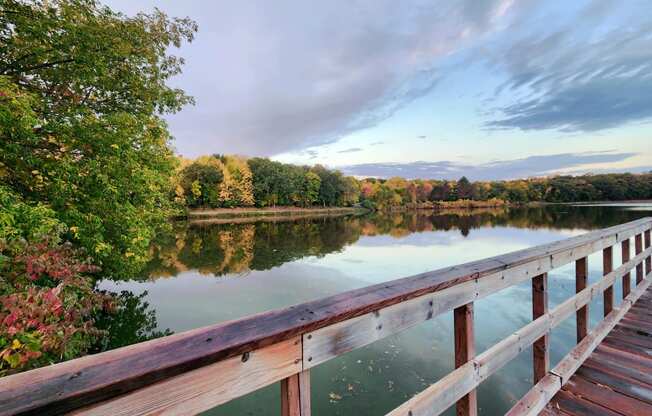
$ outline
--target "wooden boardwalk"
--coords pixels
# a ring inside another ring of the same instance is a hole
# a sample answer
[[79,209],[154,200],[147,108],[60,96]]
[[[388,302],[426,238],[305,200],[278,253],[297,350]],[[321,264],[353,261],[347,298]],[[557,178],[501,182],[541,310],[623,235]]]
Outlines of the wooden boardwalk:
[[570,379],[554,397],[540,415],[628,415],[635,416],[652,415],[652,286],[639,299]]

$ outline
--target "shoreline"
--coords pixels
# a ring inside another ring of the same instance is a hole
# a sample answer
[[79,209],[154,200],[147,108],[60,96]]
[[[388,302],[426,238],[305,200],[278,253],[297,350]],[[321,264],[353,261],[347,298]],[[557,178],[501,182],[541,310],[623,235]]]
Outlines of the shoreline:
[[276,207],[274,208],[226,208],[204,209],[196,209],[188,210],[186,214],[183,218],[189,221],[196,222],[218,222],[213,220],[244,220],[248,219],[259,220],[257,219],[273,220],[279,218],[299,218],[319,216],[335,216],[367,213],[368,209],[353,207],[312,208],[288,207]]

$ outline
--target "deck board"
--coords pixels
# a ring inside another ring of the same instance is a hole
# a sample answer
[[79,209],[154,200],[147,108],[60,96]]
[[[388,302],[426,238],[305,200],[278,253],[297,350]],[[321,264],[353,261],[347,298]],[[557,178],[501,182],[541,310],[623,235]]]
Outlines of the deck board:
[[570,416],[589,415],[652,415],[652,286],[639,299],[571,378],[553,398],[539,415],[566,415]]

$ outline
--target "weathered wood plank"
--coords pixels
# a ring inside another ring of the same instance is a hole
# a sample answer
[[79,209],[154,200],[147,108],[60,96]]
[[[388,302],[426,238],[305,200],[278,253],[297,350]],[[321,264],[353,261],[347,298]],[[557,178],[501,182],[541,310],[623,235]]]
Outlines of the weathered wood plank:
[[[648,256],[645,261],[645,273],[646,275],[652,272],[652,256]],[[650,229],[648,229],[644,232],[645,240],[645,248],[649,248],[651,245],[651,233]]]
[[[475,388],[479,382],[479,376],[473,361],[468,363],[450,373],[441,379],[436,383],[431,385],[423,392],[415,396],[386,415],[388,416],[435,416],[440,414],[456,403],[459,399]],[[432,400],[432,397],[437,397],[439,400]]]
[[645,279],[622,303],[620,308],[614,310],[602,321],[565,357],[550,372],[560,377],[564,385],[596,347],[597,347],[629,309],[634,302],[645,292],[650,283],[651,279]]
[[[603,250],[603,276],[605,276],[612,272],[613,268],[613,247],[608,247]],[[604,291],[604,300],[603,304],[604,314],[605,318],[613,309],[614,302],[613,293],[613,285],[609,285]]]
[[292,339],[257,350],[239,357],[234,357],[160,382],[130,393],[71,413],[77,416],[108,416],[174,415],[176,416],[197,414],[290,376],[301,371],[301,356],[300,337]]
[[[627,263],[630,259],[630,252],[631,254],[630,245],[630,240],[626,239],[621,242],[621,256],[623,264]],[[631,274],[632,273],[628,272],[622,276],[622,297],[624,298],[630,293],[631,289]]]
[[522,416],[526,415],[531,416],[538,415],[550,401],[561,387],[561,382],[560,378],[550,373],[548,373],[505,414],[505,416]]
[[613,390],[628,396],[633,397],[650,405],[649,408],[652,408],[652,389],[646,384],[628,377],[623,377],[606,371],[603,368],[599,369],[586,366],[582,366],[577,372],[577,375],[598,384],[609,386]]
[[304,339],[304,352],[306,368],[311,368],[335,357],[409,328],[434,317],[518,283],[538,274],[543,270],[550,270],[550,257],[538,260],[467,282],[375,311],[364,315],[307,333]]
[[[584,257],[576,261],[576,294],[586,288],[588,276],[588,257]],[[588,330],[588,304],[578,309],[576,316],[576,328],[577,340],[578,344],[587,334]]]
[[[533,380],[534,384],[538,383],[547,373],[549,369],[549,338],[547,333],[533,343]],[[548,284],[547,273],[532,278],[532,289],[533,295],[532,305],[533,319],[536,319],[548,313]]]
[[638,381],[646,384],[652,388],[652,373],[647,369],[642,370],[635,365],[631,365],[629,361],[621,361],[615,360],[611,357],[600,353],[596,350],[591,355],[583,364],[583,366],[601,369],[604,369],[609,372],[625,377],[629,377]]
[[550,404],[565,414],[575,416],[622,416],[622,415],[577,396],[567,391],[560,391],[556,398],[555,404]]
[[652,414],[652,406],[639,400],[633,399],[618,393],[606,386],[596,384],[582,377],[575,377],[563,388],[573,393],[578,396],[587,398],[593,402],[614,412],[629,416],[635,416],[648,415]]
[[310,387],[310,376],[309,369],[286,378],[281,381],[281,416],[310,416],[311,412]]
[[[635,254],[637,255],[643,251],[642,236],[640,233],[635,235]],[[640,283],[643,278],[643,262],[642,262],[636,266],[636,284]]]
[[[475,357],[474,317],[473,302],[454,309],[454,334],[455,368],[459,368],[465,365]],[[470,392],[458,400],[456,404],[456,416],[477,416],[477,395],[475,390],[471,390]]]

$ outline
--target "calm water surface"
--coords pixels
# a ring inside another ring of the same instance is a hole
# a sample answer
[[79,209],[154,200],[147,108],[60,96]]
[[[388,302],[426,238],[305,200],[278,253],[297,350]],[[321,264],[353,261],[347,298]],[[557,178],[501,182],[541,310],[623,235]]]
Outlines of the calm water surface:
[[[567,238],[592,230],[652,215],[652,204],[618,204],[605,206],[560,206],[430,214],[403,214],[357,216],[243,224],[175,224],[175,230],[152,247],[155,257],[142,279],[125,282],[101,281],[102,289],[130,292],[148,303],[159,330],[183,331],[422,272]],[[313,415],[383,415],[453,370],[452,313],[447,313],[410,329],[330,361],[311,370]],[[479,353],[531,321],[531,287],[528,281],[476,302],[476,342]],[[531,353],[529,348],[479,387],[480,414],[485,415],[503,414],[532,384]],[[207,412],[208,415],[280,415],[279,388],[276,384]],[[574,294],[574,267],[569,265],[549,273],[550,308]],[[576,325],[571,317],[551,334],[551,359],[553,366],[573,347]],[[589,257],[590,283],[600,278],[601,256],[597,254]],[[602,307],[599,298],[589,306],[593,326],[600,320]],[[615,265],[620,264],[620,250],[614,250]],[[616,284],[616,298],[621,299],[621,286]]]

